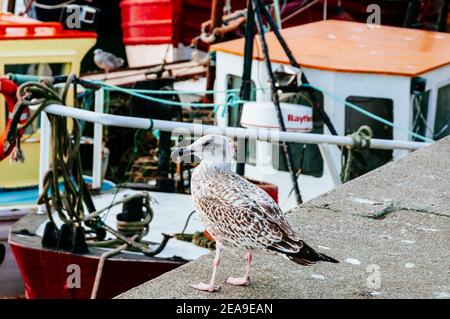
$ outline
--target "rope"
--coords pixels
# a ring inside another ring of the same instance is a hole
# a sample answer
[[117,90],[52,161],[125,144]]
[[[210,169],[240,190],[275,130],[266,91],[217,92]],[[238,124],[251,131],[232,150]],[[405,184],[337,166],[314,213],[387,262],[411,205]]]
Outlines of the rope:
[[[104,83],[104,82],[99,81],[74,79],[82,84],[80,85],[87,86],[91,85],[96,86],[101,86],[109,90],[118,91],[153,101],[168,105],[200,107],[213,107],[216,112],[219,106],[229,106],[234,107],[244,102],[246,102],[235,97],[238,95],[231,94],[241,91],[239,89],[217,90],[191,91],[163,90],[159,90],[127,89]],[[308,87],[318,91],[338,102],[343,104],[364,115],[376,121],[397,129],[414,137],[422,141],[433,143],[433,140],[405,128],[399,126],[394,123],[363,109],[355,104],[344,100],[325,90],[310,84],[302,84],[303,87]],[[225,93],[229,94],[226,99],[226,102],[221,104],[208,103],[208,104],[169,101],[148,96],[143,94],[157,94],[161,95],[168,94],[196,94],[200,95],[209,94],[214,94],[216,93]],[[252,88],[252,90],[260,90],[264,91],[268,88],[260,87],[256,88]],[[221,115],[223,117],[225,116],[226,110],[225,108]],[[8,76],[18,76],[14,74]]]
[[200,247],[206,248],[212,250],[216,249],[215,248],[215,241],[209,239],[204,236],[204,232],[196,232],[193,234],[185,234],[185,230],[186,230],[190,220],[193,215],[196,211],[194,209],[188,216],[184,226],[182,232],[173,235],[174,238],[182,241],[191,242]]
[[[73,120],[73,129],[71,133],[67,130],[67,119],[63,117],[48,114],[51,125],[51,139],[53,150],[51,167],[44,177],[44,186],[43,191],[38,200],[38,204],[44,204],[50,221],[54,223],[52,213],[55,209],[60,218],[65,224],[72,225],[80,225],[83,220],[84,215],[83,198],[83,193],[86,188],[82,174],[82,170],[81,159],[79,151],[80,141],[80,128],[77,120]],[[27,128],[47,105],[56,103],[61,104],[65,101],[69,87],[74,77],[73,73],[72,75],[68,77],[64,87],[60,95],[50,87],[50,84],[46,83],[28,82],[21,85],[18,90],[18,102],[15,109],[18,109],[22,105],[27,105],[30,109],[37,108],[24,125],[20,125],[16,130],[21,130]],[[19,141],[17,144],[15,153],[17,161],[24,155]],[[63,188],[62,193],[59,189],[59,181],[63,180]],[[74,172],[71,171],[75,167]]]
[[[215,90],[199,90],[195,91],[171,90],[165,90],[143,89],[124,89],[138,93],[147,94],[170,95],[176,94],[185,95],[203,95],[207,94],[226,93],[233,92],[237,93],[241,90],[239,89]],[[120,91],[124,88],[104,83],[104,82],[92,80],[84,80],[93,85],[98,85],[102,86],[106,89],[112,91]]]
[[[126,89],[98,81],[89,81],[93,84],[102,85],[111,90],[119,91],[153,101],[168,105],[200,107],[214,107],[214,111],[217,112],[219,106],[225,106],[221,115],[223,119],[226,113],[226,106],[234,107],[247,101],[240,100],[237,95],[238,89],[222,90],[189,91],[181,91],[173,90],[169,91],[155,90],[144,90]],[[414,137],[422,141],[433,143],[433,140],[405,128],[399,126],[394,123],[363,109],[359,106],[353,103],[347,101],[329,92],[311,84],[302,84],[303,87],[308,87],[318,91],[338,102],[342,103],[346,106],[376,121],[397,129]],[[218,104],[212,103],[194,103],[169,101],[147,96],[142,93],[149,94],[204,94],[227,93],[227,95],[225,103]],[[265,90],[263,87],[251,89],[254,90]]]
[[[87,190],[82,174],[82,167],[79,149],[81,136],[79,122],[73,119],[73,129],[71,133],[67,130],[67,118],[48,114],[51,125],[52,161],[49,171],[45,174],[43,190],[38,200],[38,204],[45,204],[49,220],[54,223],[52,212],[56,210],[60,219],[67,225],[80,226],[83,222],[95,230],[102,229],[114,235],[117,239],[106,241],[91,242],[88,244],[106,247],[113,246],[121,242],[138,250],[149,256],[153,256],[162,251],[171,236],[163,234],[164,238],[157,249],[153,250],[144,243],[139,242],[148,232],[150,223],[153,218],[153,211],[150,204],[151,199],[148,194],[139,194],[144,197],[145,214],[143,220],[134,222],[127,222],[119,221],[117,225],[118,230],[113,229],[100,220],[99,216],[100,212],[93,212],[85,219],[84,212],[83,199]],[[37,108],[24,125],[19,126],[16,130],[22,130],[29,126],[45,107],[50,104],[62,104],[66,99],[68,90],[74,79],[74,74],[68,77],[60,96],[48,83],[27,82],[21,85],[18,90],[18,102],[15,109],[23,105]],[[108,213],[111,207],[132,199],[132,196],[114,203],[115,198],[120,188],[118,188],[111,204],[108,208]],[[135,148],[127,166],[131,163],[137,148],[136,143],[139,131],[137,131],[135,137]],[[63,180],[63,191],[59,189],[59,180]],[[17,145],[17,153],[21,154],[20,141]]]
[[290,15],[286,17],[281,20],[282,23],[288,20],[306,10],[320,1],[316,0],[313,0],[313,1],[303,6],[302,6],[294,12],[290,14]]
[[344,152],[341,153],[341,162],[342,166],[341,173],[341,178],[342,184],[350,180],[350,172],[351,166],[353,159],[353,151],[359,151],[366,150],[370,148],[370,140],[373,136],[373,130],[368,126],[365,125],[360,127],[357,131],[349,135],[352,139],[352,145],[346,147],[348,151],[347,154],[347,159],[345,160]]
[[328,92],[310,84],[303,84],[304,87],[308,87],[312,88],[321,92],[325,95],[331,98],[340,103],[342,103],[347,106],[354,110],[375,120],[391,127],[399,130],[425,142],[433,143],[435,141],[414,132],[410,130],[399,126],[394,123],[387,120],[370,112],[365,110],[357,105],[347,101]]
[[182,241],[191,242],[200,247],[205,248],[212,250],[214,250],[216,246],[216,244],[214,240],[210,240],[204,236],[204,232],[202,232],[198,231],[193,234],[185,234],[181,233],[177,234],[174,234],[174,238]]
[[63,3],[58,4],[54,5],[48,5],[39,3],[34,0],[30,1],[33,2],[33,6],[43,9],[48,10],[62,9],[66,7],[66,6],[75,2],[77,0],[69,0]]
[[[110,257],[119,253],[124,250],[128,247],[128,243],[126,243],[108,252],[103,253],[100,257],[98,265],[92,291],[91,294],[90,299],[96,299],[100,283],[101,278],[103,273],[103,270],[106,259]],[[137,234],[130,239],[134,240],[137,238]]]
[[[142,90],[128,89],[112,85],[97,81],[90,81],[93,83],[98,84],[103,86],[107,89],[117,91],[141,98],[147,100],[171,106],[189,107],[200,108],[212,108],[210,107],[216,108],[220,106],[227,106],[231,104],[227,103],[218,103],[220,104],[212,103],[206,103],[184,102],[171,101],[159,98],[158,98],[143,94],[143,93],[150,94],[159,94],[163,91],[153,90]],[[181,93],[178,91],[166,91],[178,94],[187,94],[185,93]],[[214,90],[202,91],[205,92],[214,92]],[[230,95],[234,92],[229,92]],[[163,93],[166,94],[171,94],[169,93]]]

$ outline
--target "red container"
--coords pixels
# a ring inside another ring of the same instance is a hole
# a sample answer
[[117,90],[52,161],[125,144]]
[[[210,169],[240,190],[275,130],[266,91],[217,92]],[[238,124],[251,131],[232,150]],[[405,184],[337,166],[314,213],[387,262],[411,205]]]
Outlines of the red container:
[[157,44],[164,44],[171,43],[173,31],[173,0],[122,0],[120,4],[122,20],[123,39],[124,45]]
[[259,181],[248,179],[249,181],[262,189],[277,203],[278,203],[278,189],[277,185],[261,181]]

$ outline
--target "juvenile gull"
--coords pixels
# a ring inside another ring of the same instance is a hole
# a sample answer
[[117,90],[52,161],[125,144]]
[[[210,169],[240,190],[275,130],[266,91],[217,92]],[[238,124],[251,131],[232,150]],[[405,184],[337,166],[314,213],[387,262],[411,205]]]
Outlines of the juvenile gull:
[[94,52],[94,61],[97,66],[101,69],[105,71],[106,75],[111,71],[119,68],[123,66],[124,62],[125,61],[121,58],[117,57],[111,53],[104,51],[101,49],[95,49]]
[[216,251],[212,276],[209,284],[202,283],[191,285],[195,289],[213,292],[219,290],[220,286],[216,284],[216,274],[220,263],[221,253],[224,246],[238,247],[247,249],[245,271],[244,276],[239,278],[229,277],[227,283],[233,285],[248,286],[250,278],[250,266],[252,262],[252,250],[260,249],[281,255],[301,265],[307,266],[318,261],[324,261],[337,263],[338,261],[314,250],[301,240],[294,228],[289,224],[284,214],[271,197],[263,190],[231,171],[232,150],[230,145],[225,137],[218,135],[206,135],[186,147],[176,149],[172,154],[172,158],[189,158],[193,155],[202,161],[194,170],[191,181],[191,193],[197,210],[207,231],[213,236],[216,242]]

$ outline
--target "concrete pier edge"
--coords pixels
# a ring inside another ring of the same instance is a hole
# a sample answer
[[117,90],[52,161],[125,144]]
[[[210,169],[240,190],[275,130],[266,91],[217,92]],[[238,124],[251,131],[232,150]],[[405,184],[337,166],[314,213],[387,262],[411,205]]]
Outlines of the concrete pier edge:
[[320,263],[307,267],[303,267],[281,257],[262,252],[255,253],[250,286],[246,287],[229,286],[225,283],[227,276],[238,276],[242,274],[244,265],[244,251],[228,250],[224,253],[217,279],[223,288],[215,294],[193,290],[189,283],[208,282],[212,269],[213,252],[207,255],[121,294],[117,298],[418,298],[450,298],[450,137],[375,170],[309,202],[304,204],[288,213],[288,218],[306,242],[316,249],[340,260],[340,264]]

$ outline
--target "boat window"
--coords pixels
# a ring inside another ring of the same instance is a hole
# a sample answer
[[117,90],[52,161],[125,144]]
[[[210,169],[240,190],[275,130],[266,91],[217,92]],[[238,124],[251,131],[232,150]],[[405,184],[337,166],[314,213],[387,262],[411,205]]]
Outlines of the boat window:
[[[235,106],[228,106],[227,113],[228,111],[228,125],[231,127],[235,127],[239,126],[239,122],[241,115],[242,109],[242,105]],[[246,139],[246,164],[256,165],[256,140],[250,139]],[[242,78],[241,76],[227,75],[227,89],[241,89]],[[252,80],[251,85],[251,90],[250,101],[256,101],[256,87],[254,82]]]
[[39,63],[35,64],[25,64],[5,65],[5,74],[10,73],[22,74],[31,75],[46,76],[59,75],[64,74],[66,64],[58,63]]
[[[321,177],[323,174],[323,159],[319,147],[315,144],[289,143],[294,161],[294,170],[299,173],[316,177]],[[281,102],[311,106],[312,104],[309,94],[305,92],[300,92],[298,93],[285,93],[280,96],[280,100]],[[274,168],[283,171],[288,171],[288,169],[282,146],[279,144],[273,144],[272,151],[272,163]],[[316,108],[313,108],[313,128],[312,133],[322,134],[324,125]],[[317,100],[323,105],[323,94],[319,92],[315,92]],[[278,153],[278,162],[276,157]]]
[[[5,74],[11,73],[29,75],[48,76],[65,74],[65,69],[68,64],[60,63],[38,63],[36,64],[23,64],[5,65]],[[36,131],[40,126],[40,121],[38,116],[38,119],[34,121],[32,125],[25,130],[25,135],[30,134]],[[7,110],[5,113],[5,118],[7,121],[8,115]],[[7,109],[5,106],[5,111]]]
[[[420,94],[416,94],[412,96],[413,118],[413,122],[412,126],[413,128],[413,132],[418,134],[424,136],[431,131],[427,124],[427,118],[429,99],[431,90],[430,90]],[[423,141],[415,137],[413,138],[414,141]]]
[[437,140],[449,135],[450,135],[450,84],[439,88],[438,93],[436,115],[435,119],[434,134],[434,139]]
[[[386,150],[370,149],[353,153],[353,159],[350,171],[350,179],[355,178],[389,162],[392,158],[392,150]],[[384,124],[348,107],[346,107],[345,114],[345,134],[348,135],[354,133],[363,125],[367,125],[373,130],[374,138],[385,139],[393,139],[393,128]],[[350,96],[345,101],[352,103],[373,114],[383,118],[391,122],[393,121],[393,102],[391,99],[367,97]],[[344,155],[346,158],[346,150],[344,147]]]
[[[228,126],[235,127],[239,126],[239,120],[241,115],[242,109],[242,104],[237,106],[228,106],[227,113],[228,111]],[[227,77],[227,90],[234,89],[241,89],[242,78],[241,76],[229,75]],[[256,101],[256,87],[254,82],[252,80],[251,85],[251,92],[250,101]],[[235,93],[239,95],[239,92]]]

